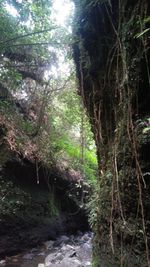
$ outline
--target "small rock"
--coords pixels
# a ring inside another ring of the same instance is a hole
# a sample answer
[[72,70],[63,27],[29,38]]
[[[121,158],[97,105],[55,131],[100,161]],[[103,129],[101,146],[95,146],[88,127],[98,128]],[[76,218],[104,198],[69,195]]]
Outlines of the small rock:
[[37,248],[33,248],[32,250],[31,248],[31,254],[39,251],[38,250]]
[[45,265],[41,263],[40,264],[39,262],[38,267],[45,267]]
[[53,244],[54,246],[54,241],[50,240],[45,242],[44,243],[44,244],[46,248],[47,249],[52,248]]
[[71,253],[69,257],[71,258],[76,256],[76,251],[72,253]]
[[55,259],[57,255],[57,253],[52,253],[48,255],[45,259],[45,266],[49,266],[50,264],[55,262]]
[[91,265],[92,267],[91,262],[87,261],[89,262],[86,262],[84,263],[84,267],[91,267]]
[[69,240],[72,244],[73,241],[73,244],[75,240],[75,236],[73,235],[71,235],[69,239]]
[[41,252],[37,255],[40,256],[45,256],[45,252]]
[[81,240],[78,240],[79,245],[83,245],[85,242],[86,241],[79,239]]
[[5,260],[1,260],[0,262],[0,266],[5,266],[6,261]]
[[81,261],[85,261],[86,262],[91,260],[92,256],[92,245],[90,244],[85,243],[78,249],[77,250],[77,254],[79,258]]
[[51,249],[53,247],[54,243],[54,241],[49,240],[51,241],[46,241],[44,244],[44,245],[46,248],[47,249]]
[[65,259],[57,266],[62,267],[83,267],[83,266],[79,260],[75,259],[74,260],[72,259],[73,260],[69,259]]
[[88,243],[84,243],[86,244],[83,244],[82,248],[86,250],[84,251],[91,251],[92,249],[92,245]]
[[33,258],[33,254],[25,254],[23,257],[23,259],[28,260],[32,260]]
[[59,261],[59,262],[63,259],[64,255],[63,257],[62,253],[58,253],[55,258],[55,262]]
[[75,249],[75,247],[67,245],[63,245],[61,248],[61,250],[60,250],[62,254],[67,255],[68,255],[69,258],[70,254],[74,253]]
[[54,243],[54,246],[58,246],[62,244],[63,243],[64,244],[68,243],[69,239],[70,241],[69,237],[68,237],[64,235],[61,236],[61,237],[57,239]]
[[78,236],[82,236],[84,234],[82,232],[78,230],[77,233]]
[[64,258],[71,258],[76,257],[76,251],[74,250],[68,250],[70,251],[66,251],[64,254]]
[[88,241],[89,239],[89,234],[87,233],[83,235],[81,239],[84,241]]

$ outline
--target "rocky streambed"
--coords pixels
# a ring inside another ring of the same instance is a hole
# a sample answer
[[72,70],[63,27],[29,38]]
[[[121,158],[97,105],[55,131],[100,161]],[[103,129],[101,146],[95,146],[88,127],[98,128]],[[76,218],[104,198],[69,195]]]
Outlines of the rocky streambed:
[[79,231],[77,235],[69,235],[71,236],[63,235],[59,236],[56,240],[53,241],[51,240],[44,242],[42,246],[30,249],[30,250],[23,253],[11,257],[7,257],[0,261],[0,266],[5,267],[88,267],[92,266],[91,264],[92,250],[92,233],[90,232],[83,233]]

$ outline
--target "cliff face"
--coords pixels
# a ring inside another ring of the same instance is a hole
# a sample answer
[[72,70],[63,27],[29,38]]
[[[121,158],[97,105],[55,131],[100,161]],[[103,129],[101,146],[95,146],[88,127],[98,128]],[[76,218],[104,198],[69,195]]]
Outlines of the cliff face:
[[0,258],[6,256],[15,254],[31,246],[35,246],[41,243],[45,240],[54,239],[60,234],[67,233],[73,234],[79,230],[87,230],[89,226],[85,210],[81,206],[81,188],[77,187],[79,177],[76,171],[66,171],[54,163],[53,158],[50,165],[46,164],[40,155],[40,150],[34,139],[24,131],[22,125],[26,122],[21,113],[16,107],[15,102],[7,103],[7,101],[1,101],[0,106]]
[[81,1],[76,0],[75,3],[76,8],[74,33],[75,35],[74,56],[79,84],[79,92],[82,97],[91,121],[97,147],[97,152],[99,163],[99,172],[97,196],[95,197],[96,215],[96,221],[93,222],[95,234],[94,257],[94,266],[133,266],[149,266],[149,218],[150,220],[148,197],[149,199],[149,156],[147,152],[150,144],[149,133],[149,122],[150,112],[149,103],[150,99],[149,50],[149,43],[148,39],[149,25],[149,1]]

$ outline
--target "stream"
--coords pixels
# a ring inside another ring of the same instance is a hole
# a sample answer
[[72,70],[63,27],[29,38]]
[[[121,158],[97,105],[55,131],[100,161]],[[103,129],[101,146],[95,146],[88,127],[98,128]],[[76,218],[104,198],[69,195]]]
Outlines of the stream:
[[79,231],[77,235],[69,235],[71,236],[63,235],[59,236],[55,241],[50,240],[43,243],[43,245],[29,250],[15,256],[7,257],[3,260],[0,261],[0,267],[58,267],[88,267],[92,266],[91,264],[92,250],[92,233],[90,232],[83,233]]

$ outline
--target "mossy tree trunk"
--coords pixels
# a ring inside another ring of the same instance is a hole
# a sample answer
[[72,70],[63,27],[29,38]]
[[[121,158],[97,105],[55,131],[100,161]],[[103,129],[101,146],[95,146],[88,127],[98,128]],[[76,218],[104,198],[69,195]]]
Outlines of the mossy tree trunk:
[[96,221],[93,226],[95,233],[94,253],[93,261],[95,266],[150,266],[149,255],[149,239],[150,233],[149,229],[150,217],[149,211],[150,207],[148,200],[150,196],[149,189],[150,184],[149,179],[149,156],[147,152],[150,143],[148,123],[149,123],[150,111],[149,105],[150,97],[150,83],[148,37],[150,20],[149,15],[150,4],[148,0],[132,1],[123,0],[117,1],[104,1],[100,0],[84,1],[74,0],[76,6],[75,23],[74,30],[75,34],[74,55],[79,83],[79,92],[82,97],[90,118],[96,142],[99,166],[98,190],[95,204],[97,208]]

